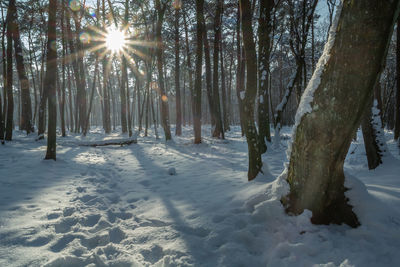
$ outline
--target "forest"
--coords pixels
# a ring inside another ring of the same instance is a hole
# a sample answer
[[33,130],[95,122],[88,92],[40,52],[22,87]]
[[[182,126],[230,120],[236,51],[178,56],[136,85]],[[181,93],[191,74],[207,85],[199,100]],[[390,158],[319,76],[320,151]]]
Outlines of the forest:
[[341,266],[400,266],[400,227],[400,33],[400,0],[18,0],[0,0],[1,17],[0,22],[0,266]]

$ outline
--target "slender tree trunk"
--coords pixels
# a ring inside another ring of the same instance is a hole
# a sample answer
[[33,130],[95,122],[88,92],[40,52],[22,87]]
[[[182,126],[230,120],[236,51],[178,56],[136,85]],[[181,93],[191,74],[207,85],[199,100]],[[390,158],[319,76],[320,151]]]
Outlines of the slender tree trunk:
[[95,67],[93,80],[92,85],[91,94],[90,96],[89,107],[86,119],[85,126],[83,131],[83,135],[86,136],[89,130],[89,121],[92,108],[94,96],[95,89],[98,70],[98,58],[96,55]]
[[243,50],[241,44],[241,36],[240,32],[241,24],[241,17],[240,0],[238,0],[238,4],[237,19],[236,27],[237,41],[236,39],[237,45],[237,64],[236,87],[236,91],[239,107],[239,115],[241,128],[242,136],[244,136],[244,119],[243,102],[245,94],[244,82],[245,78],[245,69],[246,65],[245,61],[243,57]]
[[222,0],[216,0],[216,11],[214,25],[214,33],[215,37],[214,40],[213,63],[213,87],[212,91],[213,95],[213,104],[215,127],[211,136],[224,139],[224,132],[221,111],[220,99],[219,90],[219,63],[220,47],[221,31],[221,27],[223,7],[224,1]]
[[169,117],[168,99],[165,88],[164,74],[163,53],[163,43],[161,31],[162,31],[162,25],[164,18],[164,16],[167,5],[166,3],[161,6],[160,0],[155,0],[156,8],[158,15],[156,26],[156,35],[157,47],[156,51],[157,59],[157,64],[159,85],[161,97],[161,118],[166,140],[167,141],[172,139],[171,135]]
[[397,83],[396,90],[397,88],[396,96],[395,117],[395,121],[394,138],[395,140],[399,139],[400,135],[400,18],[399,16],[397,23],[397,27],[396,56],[396,74],[397,80],[396,85]]
[[378,1],[360,0],[356,1],[344,0],[342,9],[337,11],[338,26],[335,24],[325,48],[324,54],[320,59],[312,80],[304,93],[307,97],[303,96],[295,125],[287,175],[287,180],[290,186],[290,194],[282,199],[288,213],[299,214],[307,209],[313,212],[311,221],[318,224],[345,223],[354,227],[358,226],[359,222],[347,200],[345,193],[343,165],[353,136],[360,124],[362,116],[371,98],[384,62],[393,28],[393,24],[395,17],[398,13],[400,1]]
[[[8,8],[6,22],[7,20],[7,48],[6,52],[7,68],[7,73],[5,81],[7,94],[7,108],[6,129],[5,140],[10,141],[12,140],[13,123],[14,103],[12,86],[13,88],[13,63],[12,54],[13,50],[12,45],[12,23],[9,23],[14,17],[15,8],[12,8],[13,5],[10,3]],[[12,1],[15,3],[15,0],[9,0]]]
[[196,30],[196,46],[197,44],[196,53],[196,67],[194,87],[193,94],[193,114],[194,136],[194,143],[199,145],[202,141],[201,134],[201,113],[202,91],[202,65],[203,43],[203,36],[204,26],[203,22],[204,14],[203,15],[204,9],[204,0],[196,0],[196,21],[197,25]]
[[247,77],[246,78],[246,89],[243,104],[243,121],[244,131],[247,139],[249,160],[248,177],[249,181],[254,179],[261,170],[262,166],[261,155],[258,143],[258,134],[254,119],[254,108],[257,91],[257,57],[253,34],[252,17],[251,9],[249,0],[240,0],[241,19],[243,39],[246,62]]
[[[361,123],[365,149],[366,151],[369,169],[374,169],[379,166],[382,162],[382,152],[380,149],[378,142],[378,134],[373,124],[372,103],[372,101],[370,101],[363,115]],[[373,100],[372,96],[370,100]]]
[[215,103],[215,99],[213,98],[212,77],[211,65],[210,50],[206,24],[204,16],[204,10],[202,14],[203,34],[204,53],[205,69],[205,76],[206,84],[205,82],[206,88],[207,96],[211,118],[211,124],[214,128],[215,126],[216,120]]
[[[186,53],[186,60],[188,72],[189,83],[189,87],[191,107],[192,114],[194,117],[195,112],[194,97],[193,78],[193,71],[191,61],[191,56],[189,43],[188,34],[188,29],[186,16],[186,12],[183,12],[184,24],[185,33]],[[190,116],[188,116],[189,120],[190,122]]]
[[266,140],[270,142],[271,140],[269,116],[269,96],[268,92],[269,80],[270,50],[270,44],[271,42],[270,37],[272,30],[271,14],[274,7],[274,0],[269,0],[265,1],[260,1],[260,12],[258,33],[259,45],[258,47],[259,51],[259,65],[258,69],[259,81],[259,91],[258,100],[259,104],[258,109],[259,133],[259,144],[261,153],[265,153],[267,149]]
[[229,121],[229,117],[227,103],[227,99],[226,84],[225,73],[226,75],[224,64],[224,57],[222,45],[222,40],[220,40],[220,51],[221,61],[220,59],[221,67],[221,85],[222,103],[223,123],[223,128],[224,132],[230,130]]
[[19,29],[19,25],[17,23],[17,13],[15,4],[15,0],[12,0],[8,3],[13,10],[12,15],[13,13],[11,20],[7,23],[11,23],[12,30],[12,35],[14,44],[15,60],[21,88],[20,92],[21,94],[21,115],[20,119],[21,121],[20,126],[20,130],[25,130],[28,134],[35,131],[32,122],[32,109],[31,104],[30,91],[29,80],[26,74],[24,63],[23,53],[22,48]]
[[181,102],[180,81],[180,58],[179,60],[180,52],[180,46],[179,25],[180,11],[180,7],[175,8],[175,29],[174,27],[175,33],[175,80],[176,102],[176,130],[175,134],[178,136],[182,136],[182,107]]
[[57,4],[57,0],[50,0],[49,3],[48,33],[47,51],[46,68],[46,77],[45,75],[46,87],[45,89],[48,93],[48,131],[47,150],[45,159],[51,159],[56,160],[56,136],[57,114],[57,107],[56,88],[56,84],[57,56],[57,50],[52,48],[52,44],[56,42],[56,22]]

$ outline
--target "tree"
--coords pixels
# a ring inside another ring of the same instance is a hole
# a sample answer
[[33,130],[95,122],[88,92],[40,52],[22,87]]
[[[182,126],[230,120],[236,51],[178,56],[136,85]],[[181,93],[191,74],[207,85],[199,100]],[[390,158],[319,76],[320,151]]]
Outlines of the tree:
[[257,60],[256,49],[253,34],[252,17],[251,6],[249,0],[240,0],[241,22],[246,65],[246,86],[245,95],[243,101],[243,124],[248,146],[249,161],[248,178],[250,180],[254,179],[261,170],[262,165],[261,156],[258,140],[258,134],[254,119],[254,108],[257,91]]
[[176,135],[178,136],[182,135],[182,109],[181,103],[180,80],[180,58],[179,60],[180,52],[180,40],[179,25],[180,11],[181,5],[180,0],[175,0],[174,4],[175,12],[174,35],[175,33],[175,80],[176,102]]
[[270,42],[271,44],[270,36],[272,29],[271,13],[274,7],[274,0],[269,0],[265,1],[261,0],[260,3],[260,12],[258,32],[259,46],[258,45],[259,51],[259,94],[258,98],[259,104],[258,112],[259,128],[259,139],[260,149],[262,153],[266,152],[267,148],[265,140],[271,141],[270,129],[269,120],[269,96],[268,92],[269,80],[270,51]]
[[203,45],[203,41],[204,23],[203,25],[204,0],[196,0],[196,26],[197,24],[196,33],[196,40],[197,44],[196,51],[196,66],[194,87],[193,98],[193,114],[194,136],[194,143],[197,144],[201,143],[201,116],[202,82],[202,61]]
[[164,74],[163,53],[163,42],[161,33],[162,29],[162,23],[163,25],[165,11],[168,5],[165,1],[161,4],[160,0],[155,0],[155,4],[157,12],[156,32],[157,50],[156,48],[158,74],[159,86],[161,97],[161,117],[163,129],[164,129],[165,137],[167,141],[172,139],[171,135],[169,118],[168,99],[165,88]]
[[213,109],[214,113],[215,127],[212,135],[215,137],[225,139],[224,133],[224,129],[222,120],[220,103],[219,90],[219,63],[220,47],[222,16],[224,1],[222,0],[216,0],[216,10],[214,24],[214,40],[213,63],[213,98],[213,103],[214,107]]
[[397,43],[396,54],[396,69],[397,81],[397,85],[396,90],[397,88],[396,97],[396,109],[395,107],[396,113],[395,123],[394,138],[395,140],[399,139],[400,135],[400,81],[400,31],[400,17],[397,22],[397,40],[396,45]]
[[13,122],[14,105],[13,96],[13,67],[12,50],[13,52],[12,44],[12,40],[13,24],[9,23],[14,17],[14,13],[16,12],[15,7],[15,0],[10,0],[9,3],[6,20],[7,26],[7,48],[6,52],[7,70],[7,74],[5,78],[5,86],[7,94],[7,108],[6,127],[6,131],[5,140],[10,141],[12,140]]
[[21,117],[20,130],[25,130],[28,134],[34,131],[32,120],[32,111],[30,95],[30,91],[29,80],[25,70],[23,54],[21,41],[20,34],[19,26],[17,22],[17,12],[15,4],[15,0],[9,2],[10,7],[13,11],[9,22],[12,29],[12,38],[14,43],[14,47],[16,66],[21,88]]
[[311,80],[302,98],[296,118],[290,155],[290,161],[287,171],[287,178],[290,188],[290,193],[282,199],[287,211],[292,214],[301,214],[305,208],[311,210],[313,215],[311,221],[318,224],[345,223],[353,227],[359,226],[359,222],[351,207],[347,202],[345,194],[343,164],[354,133],[360,124],[362,116],[371,98],[381,70],[393,28],[393,23],[399,9],[400,1],[376,1],[362,0],[356,1],[344,0],[341,12],[339,9],[336,20],[325,49]]
[[47,52],[46,65],[45,88],[46,92],[47,90],[48,106],[48,130],[47,151],[45,159],[51,159],[56,160],[56,135],[57,113],[56,83],[57,75],[57,52],[55,44],[56,42],[56,22],[57,4],[57,0],[49,0],[49,10],[47,38]]

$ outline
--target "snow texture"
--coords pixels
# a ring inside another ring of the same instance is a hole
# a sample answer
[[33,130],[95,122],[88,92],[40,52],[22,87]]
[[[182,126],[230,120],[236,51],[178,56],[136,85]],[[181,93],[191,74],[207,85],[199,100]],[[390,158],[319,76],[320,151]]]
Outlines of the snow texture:
[[[353,143],[345,163],[346,186],[352,189],[347,194],[362,224],[357,230],[344,225],[315,226],[310,223],[311,212],[306,211],[299,216],[287,216],[279,200],[288,190],[283,165],[285,144],[278,150],[270,149],[263,156],[263,174],[251,182],[247,182],[247,146],[245,138],[241,137],[240,127],[234,126],[226,135],[226,141],[207,137],[211,127],[205,126],[203,132],[203,144],[192,145],[192,128],[183,127],[183,136],[174,138],[175,142],[156,141],[152,130],[149,137],[137,135],[138,143],[122,147],[101,147],[97,148],[76,146],[79,142],[97,142],[127,137],[116,133],[106,136],[100,130],[92,129],[86,138],[72,134],[58,140],[58,161],[44,161],[46,140],[35,142],[33,135],[27,136],[22,132],[15,132],[15,140],[0,147],[0,266],[173,266],[399,266],[400,228],[400,156],[392,132],[386,132],[388,143],[388,155],[381,166],[372,172],[368,170],[361,133],[359,131],[357,142]],[[291,128],[282,127],[282,139],[290,139]],[[169,169],[179,170],[179,175],[169,175]]]

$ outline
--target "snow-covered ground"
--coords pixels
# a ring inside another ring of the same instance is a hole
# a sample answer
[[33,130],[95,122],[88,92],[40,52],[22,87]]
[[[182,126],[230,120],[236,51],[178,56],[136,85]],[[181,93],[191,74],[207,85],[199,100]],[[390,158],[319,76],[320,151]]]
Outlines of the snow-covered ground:
[[287,188],[286,183],[277,177],[282,171],[287,141],[290,137],[290,128],[283,128],[280,148],[270,147],[264,158],[264,174],[247,183],[247,145],[235,126],[224,141],[209,138],[210,128],[203,129],[204,144],[192,145],[192,129],[184,127],[184,136],[166,144],[163,140],[156,140],[152,135],[148,137],[138,136],[138,143],[129,146],[85,147],[78,144],[124,137],[116,133],[106,137],[98,130],[93,130],[87,138],[75,135],[58,139],[58,161],[44,161],[46,141],[34,142],[35,136],[26,137],[16,132],[15,141],[0,147],[0,266],[249,266],[400,266],[400,168],[399,151],[392,139],[391,133],[386,133],[390,153],[386,154],[383,165],[372,171],[368,170],[361,136],[351,147],[345,166],[348,187],[352,187],[348,194],[362,224],[357,230],[344,225],[314,226],[309,221],[311,214],[307,211],[296,217],[287,216],[279,202],[280,196]]

